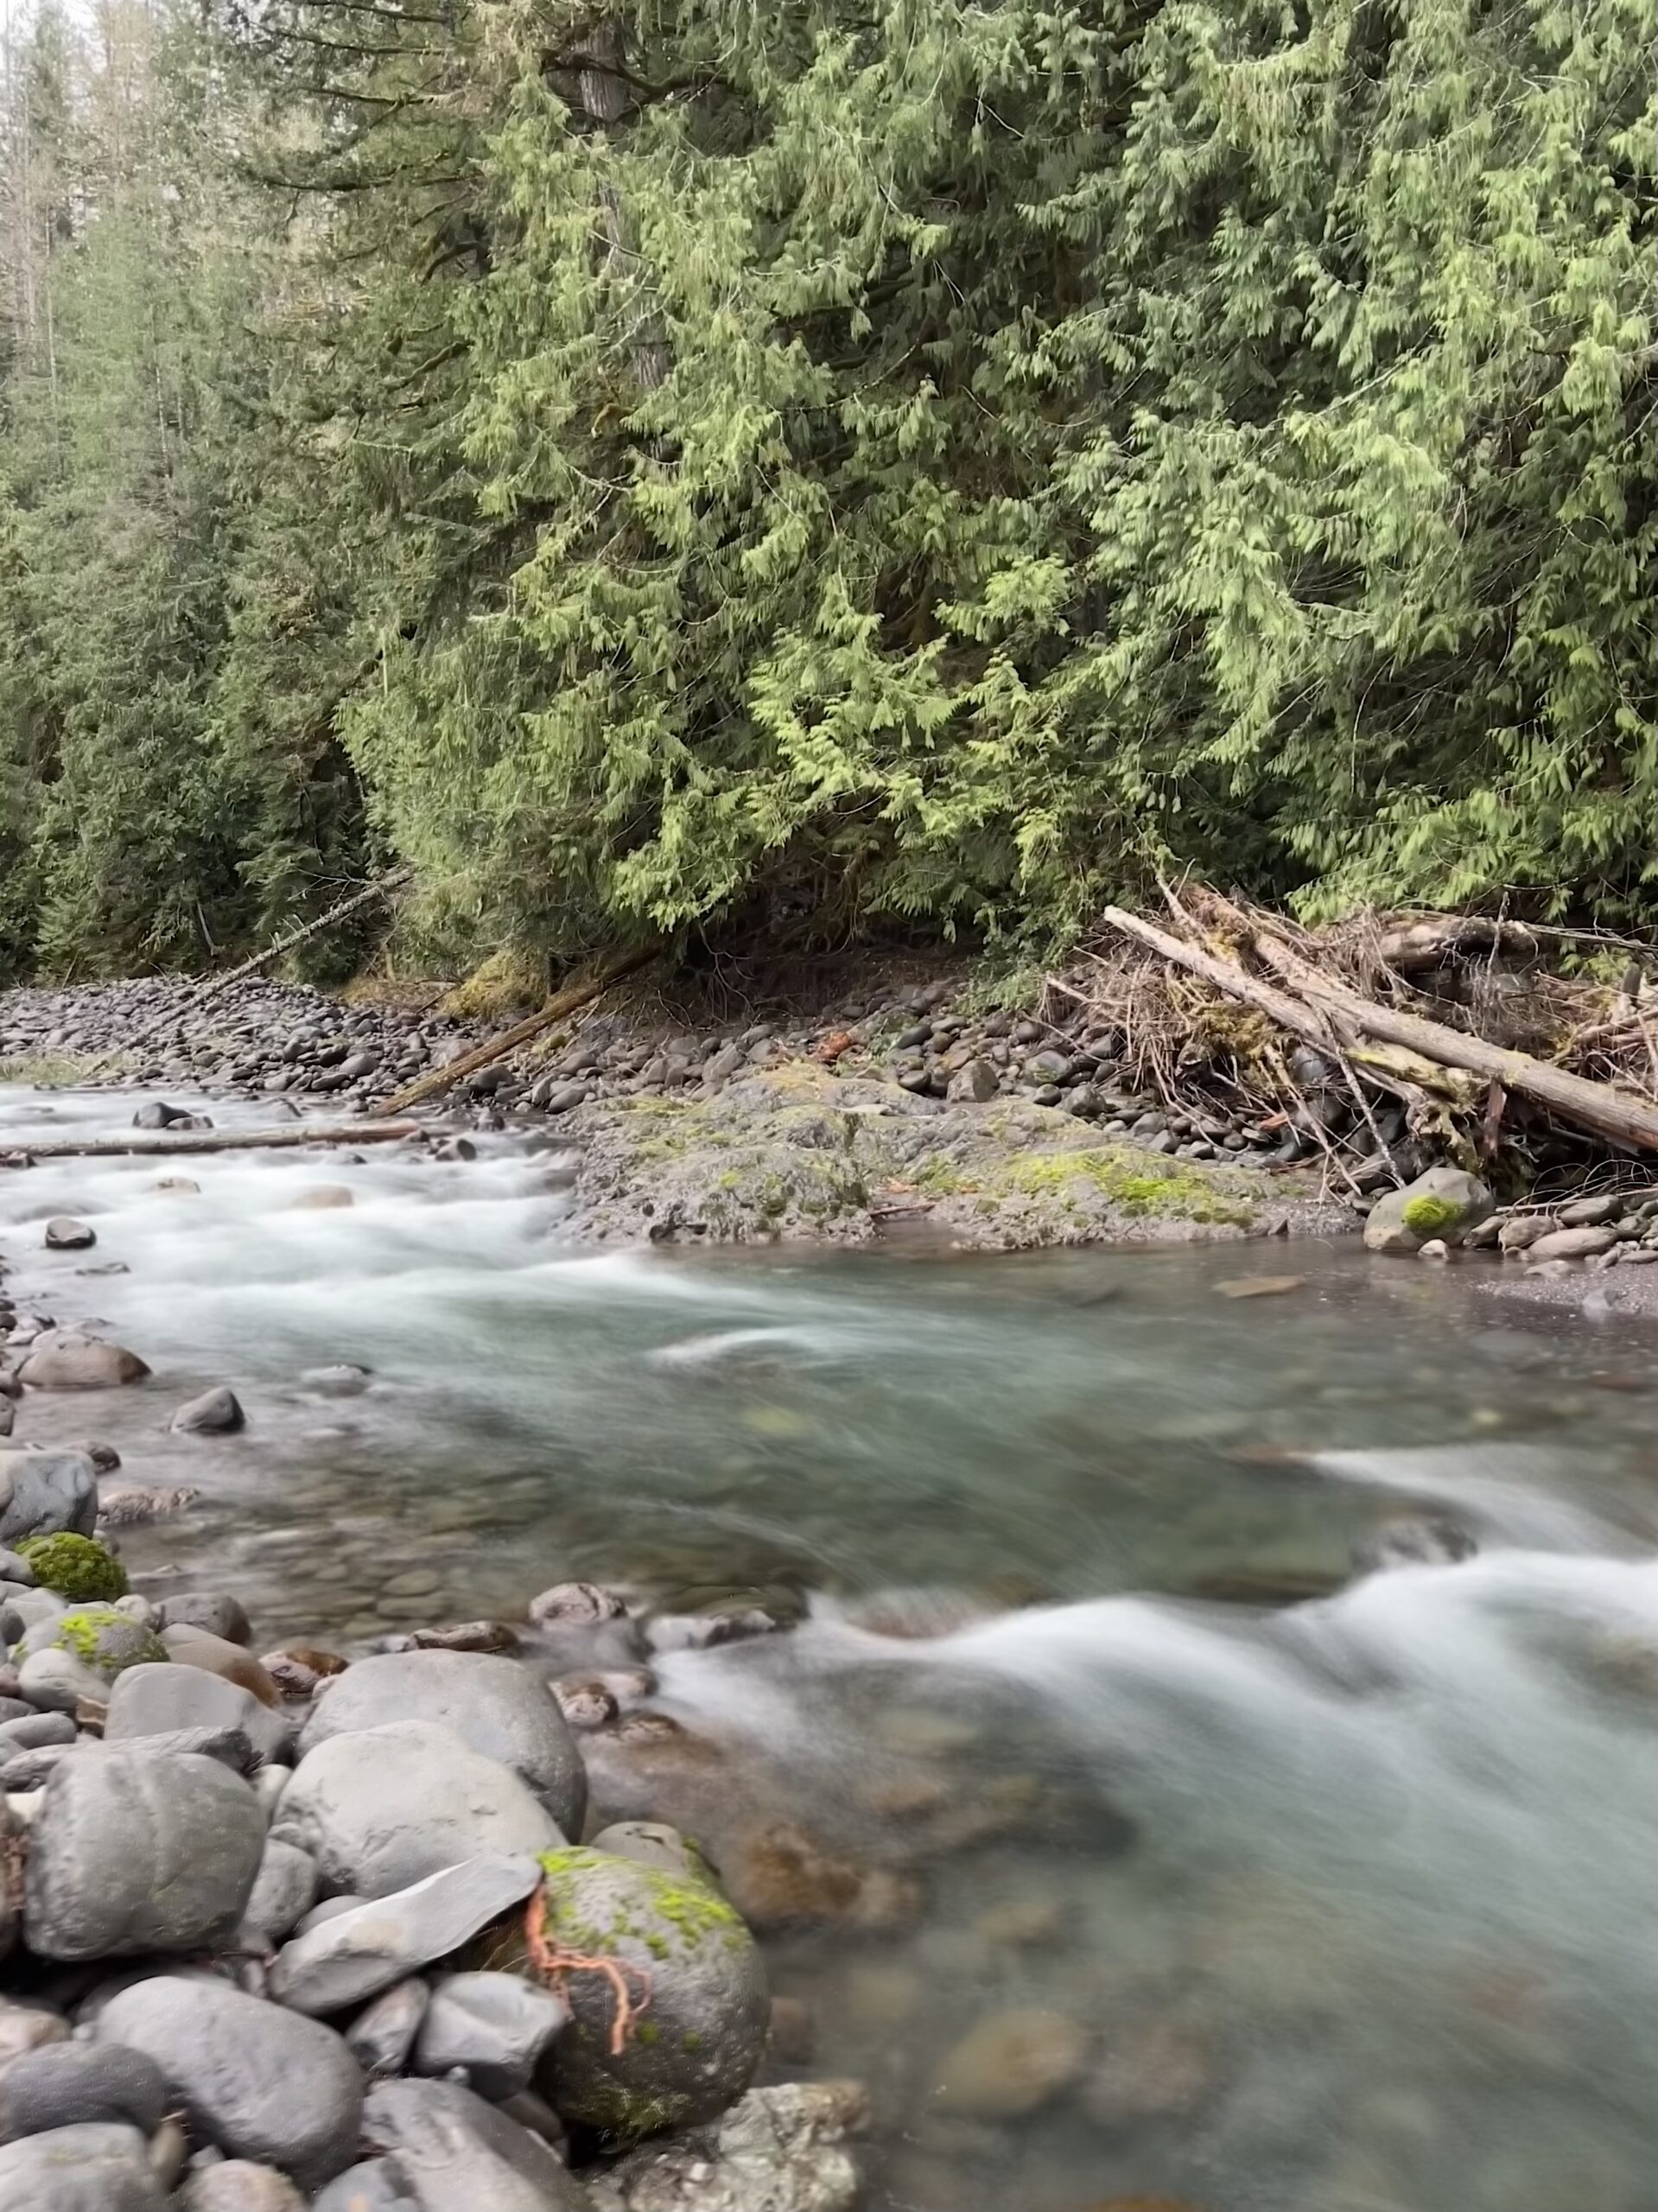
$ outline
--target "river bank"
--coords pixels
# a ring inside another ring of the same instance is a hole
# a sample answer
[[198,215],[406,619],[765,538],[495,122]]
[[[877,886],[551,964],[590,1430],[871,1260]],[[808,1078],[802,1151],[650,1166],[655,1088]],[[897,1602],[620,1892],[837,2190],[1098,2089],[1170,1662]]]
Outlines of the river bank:
[[[1271,1296],[1222,1248],[1088,1249],[958,1261],[942,1245],[606,1251],[564,1244],[569,1173],[534,1128],[490,1130],[480,1110],[466,1160],[412,1144],[327,1160],[225,1153],[175,1175],[143,1159],[44,1160],[0,1185],[16,1369],[41,1347],[43,1314],[127,1349],[149,1372],[92,1393],[21,1383],[17,1446],[97,1441],[102,1527],[171,1653],[130,1672],[177,1677],[191,1618],[253,1634],[240,1651],[290,1695],[271,1708],[315,1758],[328,1698],[287,1664],[344,1684],[402,1639],[473,1640],[553,1691],[586,1772],[582,1836],[652,1815],[698,1839],[782,1999],[755,2105],[725,2145],[695,2138],[623,2202],[722,2212],[848,2202],[849,2090],[800,2106],[797,2090],[859,2078],[873,2100],[861,2185],[876,2212],[1040,2212],[1150,2191],[1210,2212],[1276,2199],[1326,2212],[1378,2171],[1427,2209],[1531,2205],[1500,2158],[1472,2171],[1454,2145],[1501,2124],[1598,2157],[1614,2205],[1633,2121],[1621,2085],[1644,2044],[1607,1958],[1595,1962],[1626,2044],[1591,2115],[1548,2094],[1524,2125],[1507,2101],[1509,2024],[1439,1972],[1398,1916],[1429,1854],[1441,1913],[1466,1911],[1493,1840],[1456,1770],[1486,1759],[1508,1729],[1450,1660],[1492,1635],[1494,1681],[1522,1672],[1533,1732],[1622,1761],[1626,1690],[1597,1719],[1572,1685],[1647,1631],[1619,1554],[1648,1542],[1649,1363],[1614,1321],[1568,1339],[1504,1327],[1480,1296],[1501,1262],[1366,1259],[1352,1241],[1306,1241],[1274,1262]],[[1553,1749],[1538,1763],[1523,1905],[1475,1949],[1558,1977],[1528,1926],[1560,1862],[1621,1897],[1620,1859],[1548,1800]],[[1377,1745],[1409,1728],[1428,1654],[1423,1604],[1447,1636],[1434,1705],[1472,1732],[1442,1752],[1413,1734],[1407,1760],[1432,1811],[1396,1865],[1369,1803]],[[371,2115],[422,2206],[451,2212],[433,2133],[485,2155],[472,2107],[427,2107],[425,2136],[378,2092]],[[1449,2130],[1397,2133],[1425,2003],[1465,2056]],[[0,1140],[129,1122],[131,1096],[36,1093],[8,1104]],[[31,1967],[13,1995],[63,2017],[92,2001],[86,1969]],[[233,1392],[245,1424],[230,1432],[173,1425],[213,1390]],[[266,1118],[265,1102],[178,1093],[229,1133]],[[804,2145],[780,2197],[759,2177],[755,2135]],[[1427,1544],[1446,1564],[1353,1583],[1351,1560],[1407,1559]],[[1331,1991],[1297,1980],[1286,1956],[1315,1925]],[[1521,1656],[1534,1633],[1567,1645],[1545,1689]],[[1312,2115],[1331,2099],[1350,2114],[1332,2160]],[[1551,2083],[1579,2078],[1581,2025],[1548,2062]],[[351,1787],[389,1787],[352,1730]],[[57,1217],[81,1221],[95,1244],[47,1243]],[[566,2205],[543,2167],[518,2203]],[[465,1955],[411,1978],[503,1971]],[[609,2185],[577,2133],[578,2189]],[[1377,1997],[1407,1956],[1412,2005]],[[134,1493],[174,1508],[147,1524],[127,1518]],[[251,2066],[268,2082],[276,2046],[251,2039]],[[453,1794],[422,1770],[421,1802]],[[124,2038],[162,2032],[117,2013]]]

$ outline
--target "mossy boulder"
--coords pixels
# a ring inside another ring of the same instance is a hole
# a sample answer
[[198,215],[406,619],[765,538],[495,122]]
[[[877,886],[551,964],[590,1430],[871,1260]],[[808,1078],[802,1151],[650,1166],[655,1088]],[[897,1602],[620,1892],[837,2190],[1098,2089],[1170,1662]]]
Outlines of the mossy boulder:
[[15,1654],[19,1664],[45,1651],[65,1652],[109,1683],[127,1667],[147,1662],[164,1662],[169,1656],[166,1647],[151,1629],[112,1605],[87,1604],[31,1628]]
[[589,1848],[570,1848],[543,1856],[542,1931],[546,1942],[587,1959],[614,1961],[626,1974],[634,2001],[647,1995],[619,2053],[611,2049],[618,2002],[612,1980],[600,1971],[574,1967],[562,1977],[573,2021],[556,2042],[543,2069],[543,2087],[563,2120],[626,2140],[708,2120],[732,2105],[746,2089],[764,2052],[771,2010],[764,1966],[754,1939],[734,1909],[708,1884]]
[[51,1590],[75,1604],[109,1603],[128,1593],[128,1577],[119,1560],[101,1543],[71,1531],[24,1539],[16,1548],[33,1570],[37,1586]]
[[1452,1244],[1492,1213],[1495,1203],[1490,1191],[1477,1176],[1452,1166],[1434,1167],[1401,1189],[1383,1195],[1365,1221],[1364,1241],[1369,1249],[1384,1253],[1413,1253],[1432,1238]]

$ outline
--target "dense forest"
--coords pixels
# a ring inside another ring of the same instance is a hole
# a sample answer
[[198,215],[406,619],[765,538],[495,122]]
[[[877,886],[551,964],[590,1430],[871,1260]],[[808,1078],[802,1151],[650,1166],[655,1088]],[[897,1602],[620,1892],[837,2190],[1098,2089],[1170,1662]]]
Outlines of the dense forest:
[[880,924],[1051,942],[1175,864],[1320,915],[1366,899],[1483,903],[1638,924],[1658,916],[1654,571],[1658,435],[1652,28],[1644,0],[676,0],[608,12],[528,0],[7,0],[0,123],[0,972],[80,976],[225,959],[391,866],[410,872],[397,926],[412,957],[462,963],[507,947],[562,962],[660,931],[783,916],[834,933]]

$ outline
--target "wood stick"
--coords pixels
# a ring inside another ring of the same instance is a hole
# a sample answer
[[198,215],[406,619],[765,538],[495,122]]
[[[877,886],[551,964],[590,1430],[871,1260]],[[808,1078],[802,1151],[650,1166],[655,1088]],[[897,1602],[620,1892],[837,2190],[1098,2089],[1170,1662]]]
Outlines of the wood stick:
[[586,979],[555,995],[540,1011],[472,1052],[423,1076],[384,1103],[382,1112],[398,1116],[432,1098],[505,1057],[604,995],[615,982],[657,958],[662,947],[653,945],[610,958]]
[[275,1128],[249,1130],[219,1129],[133,1130],[119,1134],[43,1139],[9,1147],[0,1141],[0,1151],[32,1160],[125,1155],[163,1158],[191,1154],[209,1154],[244,1148],[277,1149],[394,1142],[429,1134],[422,1123],[408,1121],[370,1121],[350,1126],[310,1126],[298,1122]]
[[1364,1034],[1419,1053],[1430,1061],[1501,1084],[1509,1096],[1528,1098],[1568,1123],[1616,1142],[1642,1150],[1658,1151],[1658,1103],[1607,1084],[1577,1076],[1520,1052],[1502,1047],[1406,1011],[1381,1005],[1318,969],[1266,930],[1255,930],[1254,948],[1267,964],[1332,1020],[1348,1019]]

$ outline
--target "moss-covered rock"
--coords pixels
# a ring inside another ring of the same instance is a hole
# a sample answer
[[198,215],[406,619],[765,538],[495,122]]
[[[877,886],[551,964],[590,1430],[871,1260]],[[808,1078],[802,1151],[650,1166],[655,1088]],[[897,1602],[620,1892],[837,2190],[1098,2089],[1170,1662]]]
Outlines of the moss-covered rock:
[[569,1848],[543,1856],[542,1931],[544,1942],[585,1960],[613,1961],[626,1976],[638,2012],[619,2053],[611,2049],[618,2001],[611,1977],[589,1967],[571,1967],[562,1977],[574,2018],[555,2044],[545,2069],[546,2091],[563,2119],[622,2139],[634,2139],[712,2119],[743,2094],[764,2054],[770,2004],[763,1962],[752,1935],[734,1909],[711,1885],[591,1848]]
[[28,1632],[16,1655],[20,1662],[47,1650],[64,1651],[108,1682],[130,1665],[166,1662],[169,1655],[164,1643],[149,1627],[110,1605],[87,1605],[37,1624]]
[[33,1569],[37,1586],[54,1592],[75,1604],[109,1603],[128,1593],[127,1573],[112,1553],[97,1541],[70,1532],[26,1538],[16,1548]]
[[1383,1195],[1365,1222],[1364,1240],[1369,1249],[1385,1253],[1413,1253],[1433,1237],[1452,1244],[1492,1213],[1495,1203],[1489,1189],[1477,1177],[1455,1167],[1439,1166],[1430,1170],[1403,1188]]

